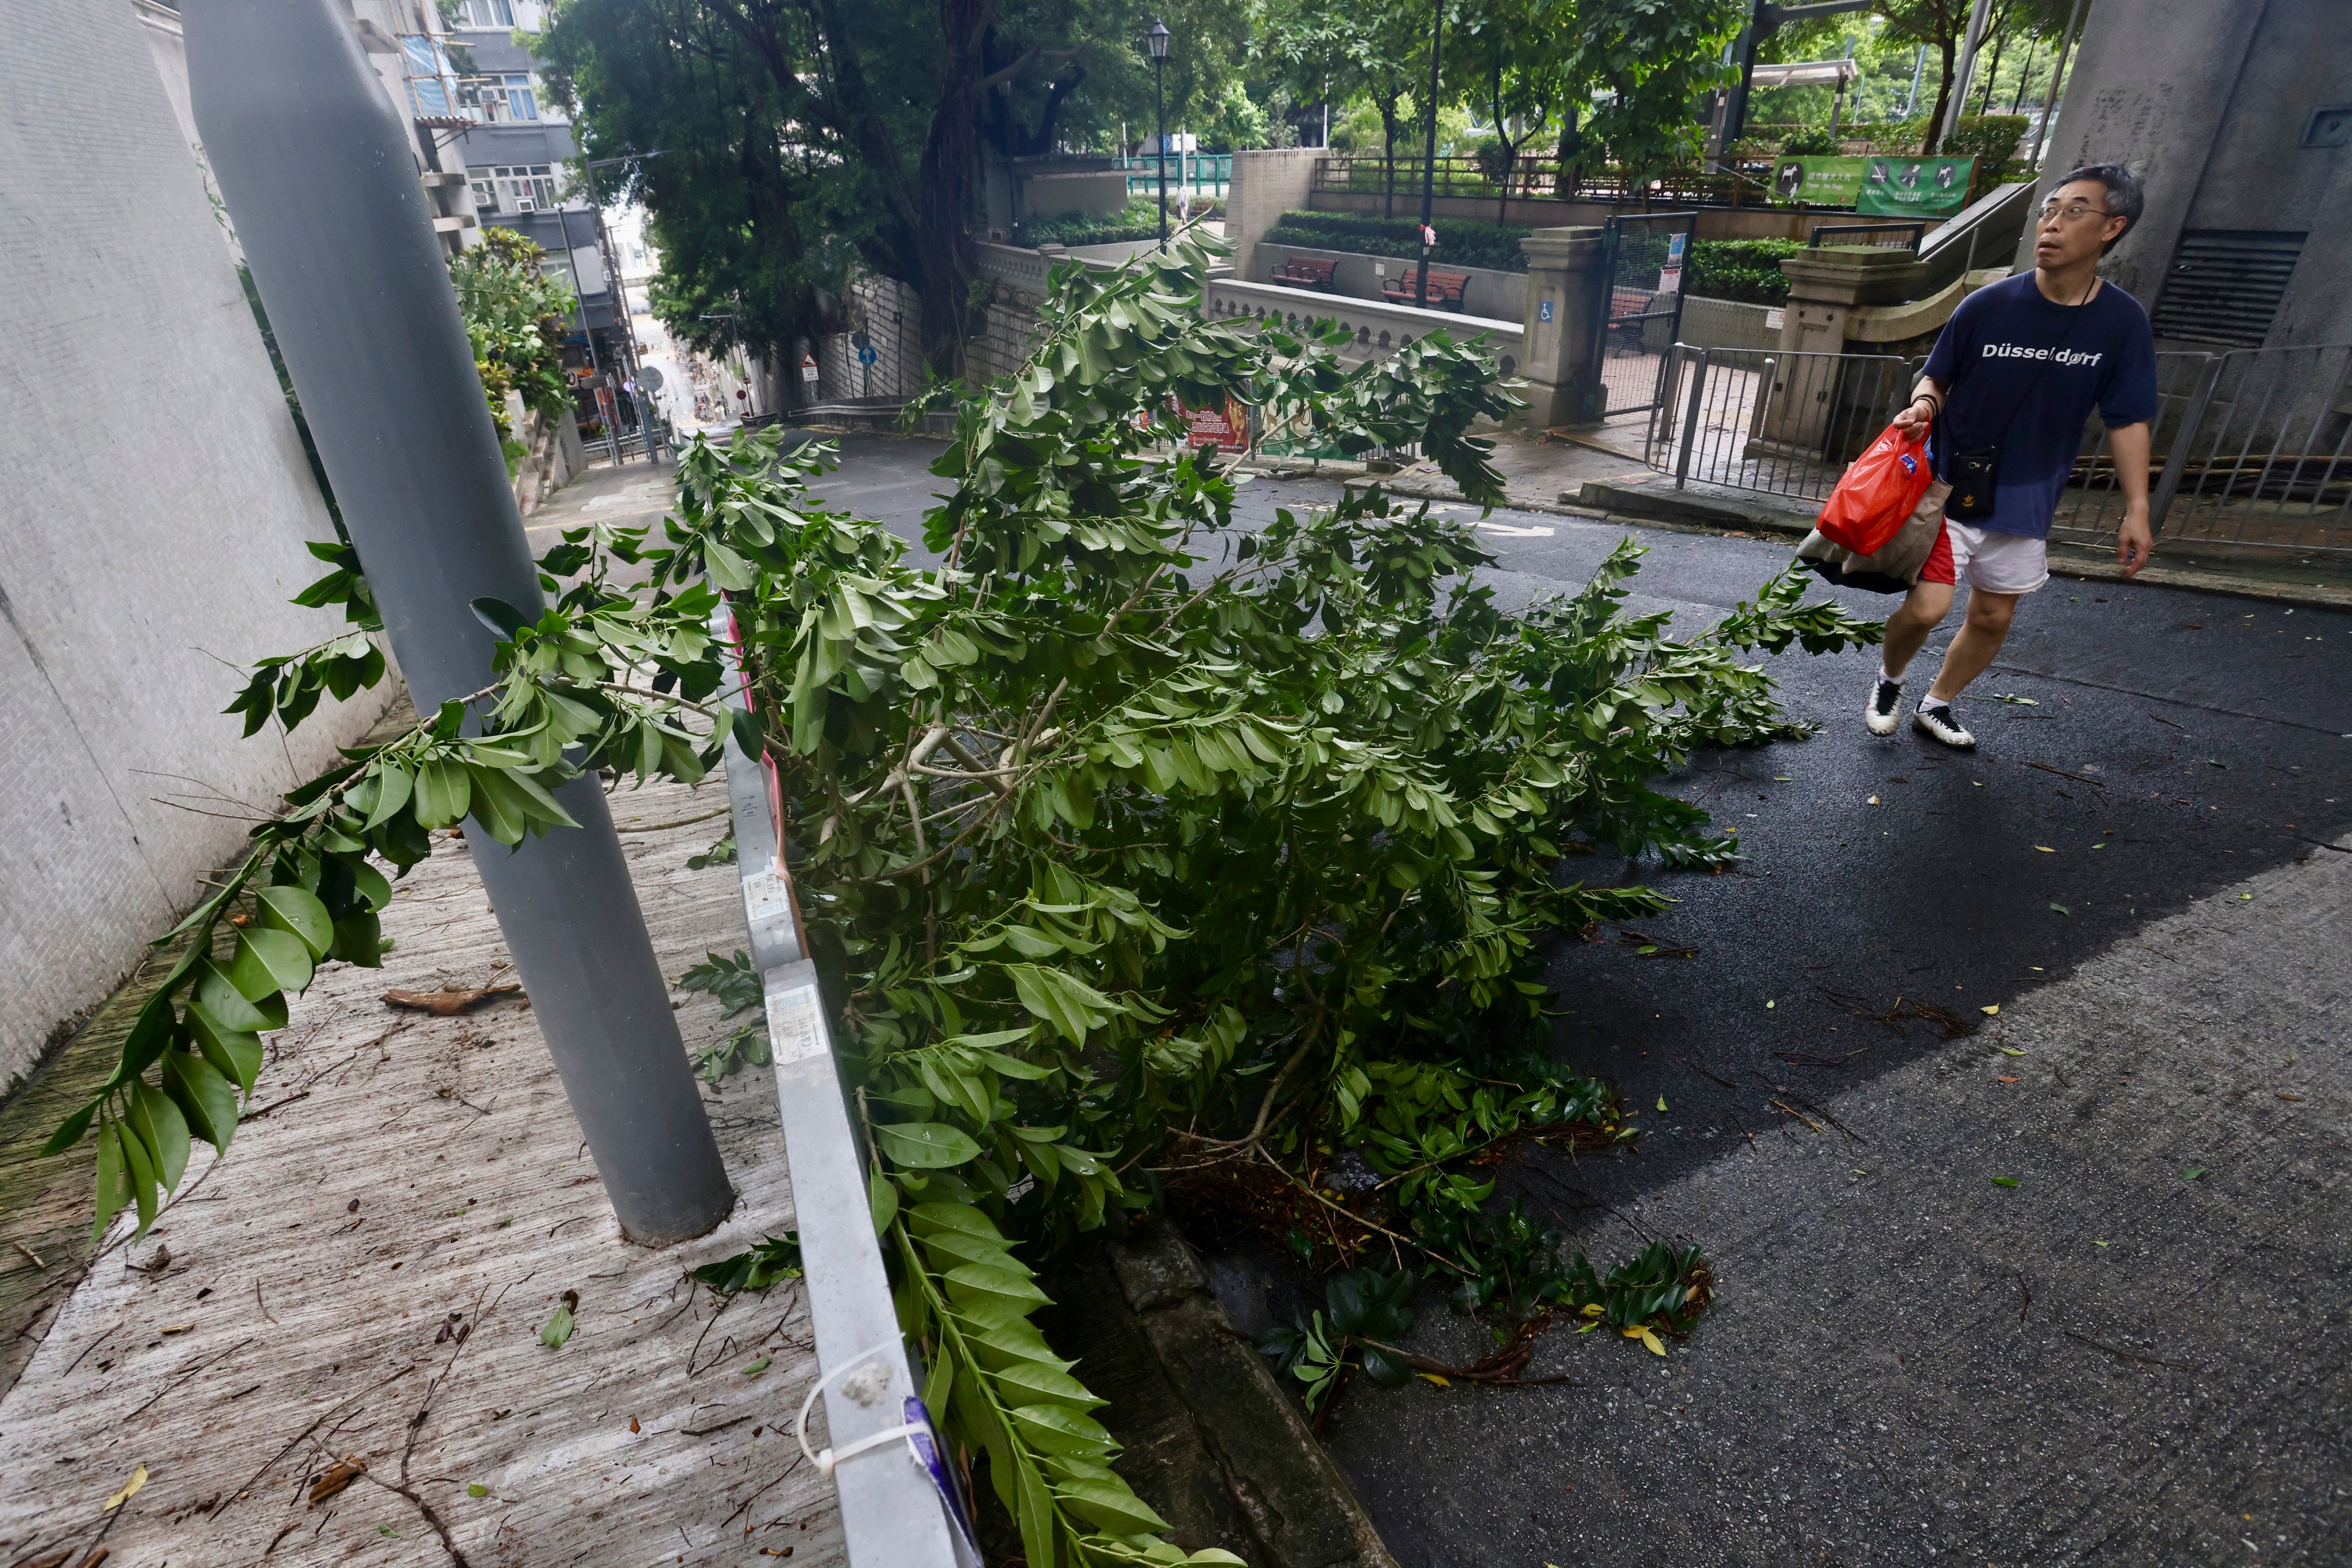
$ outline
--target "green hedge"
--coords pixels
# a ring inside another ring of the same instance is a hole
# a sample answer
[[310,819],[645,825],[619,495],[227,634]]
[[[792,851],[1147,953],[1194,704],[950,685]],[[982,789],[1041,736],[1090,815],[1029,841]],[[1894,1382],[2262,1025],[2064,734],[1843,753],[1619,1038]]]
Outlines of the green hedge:
[[1796,254],[1805,248],[1800,241],[1783,239],[1696,241],[1693,244],[1687,292],[1697,296],[1773,306],[1785,304],[1789,282],[1776,263],[1781,258]]
[[[1275,243],[1417,260],[1420,254],[1417,218],[1349,213],[1287,211],[1265,237]],[[1440,265],[1521,272],[1527,269],[1526,257],[1517,242],[1534,231],[1529,227],[1440,216],[1432,221],[1438,237],[1432,261]]]
[[[1029,247],[1049,242],[1074,247],[1157,237],[1159,205],[1154,196],[1133,198],[1122,211],[1105,214],[1068,214],[1024,221],[1013,228],[1013,244]],[[1222,204],[1194,202],[1193,216],[1222,215]],[[1178,224],[1177,204],[1171,193],[1168,217],[1171,233]]]

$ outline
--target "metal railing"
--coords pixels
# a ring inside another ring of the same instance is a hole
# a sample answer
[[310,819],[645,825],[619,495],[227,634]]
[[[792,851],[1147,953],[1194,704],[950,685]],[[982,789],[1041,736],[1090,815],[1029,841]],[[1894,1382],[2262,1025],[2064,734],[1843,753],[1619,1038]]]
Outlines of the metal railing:
[[[2158,354],[2158,411],[2151,425],[2150,520],[2158,540],[2172,544],[2276,551],[2352,552],[2352,345],[2298,345],[2219,353],[2169,351]],[[1812,501],[1824,500],[1845,468],[1898,411],[1925,363],[1893,356],[1695,348],[1676,343],[1662,371],[1663,395],[1645,432],[1644,460],[1683,486],[1695,481]],[[2053,521],[2052,539],[2093,546],[2112,542],[2126,505],[2105,425],[2095,414]]]
[[1825,500],[1848,462],[1862,451],[1899,409],[1916,376],[1916,363],[1897,356],[1727,349],[1698,349],[1677,343],[1664,366],[1660,400],[1646,432],[1645,460],[1654,468],[1675,474],[1678,489],[1693,480],[1810,500]]
[[1808,238],[1809,247],[1818,247],[1824,244],[1860,244],[1868,246],[1906,248],[1917,252],[1927,227],[1924,222],[1910,221],[1846,225],[1824,225],[1815,227]]
[[1159,164],[1164,159],[1167,169],[1167,184],[1172,199],[1181,191],[1223,196],[1228,191],[1232,178],[1233,154],[1175,153],[1160,155],[1129,156],[1120,164],[1127,172],[1129,196],[1156,195],[1159,189]]
[[[725,739],[726,774],[752,964],[760,974],[831,1452],[846,1456],[832,1470],[851,1568],[961,1568],[963,1559],[930,1473],[905,1440],[849,1453],[861,1442],[900,1429],[921,1385],[899,1327],[876,1231],[865,1166],[846,1105],[825,1005],[784,856],[780,784],[771,764],[742,751],[730,726]],[[723,604],[709,623],[726,660],[724,700],[730,713],[749,705],[739,660],[741,633]]]
[[[1562,173],[1548,150],[1529,149],[1516,159],[1507,180],[1496,176],[1475,157],[1439,157],[1434,163],[1432,184],[1433,195],[1500,200],[1506,197],[1550,198],[1667,208],[1773,205],[1794,211],[1812,205],[1779,200],[1771,184],[1771,163],[1726,163],[1712,170],[1683,168],[1641,174],[1615,167]],[[1391,163],[1377,150],[1334,151],[1317,162],[1313,191],[1377,195],[1392,193],[1402,201],[1422,190],[1425,160],[1418,154],[1400,154]]]

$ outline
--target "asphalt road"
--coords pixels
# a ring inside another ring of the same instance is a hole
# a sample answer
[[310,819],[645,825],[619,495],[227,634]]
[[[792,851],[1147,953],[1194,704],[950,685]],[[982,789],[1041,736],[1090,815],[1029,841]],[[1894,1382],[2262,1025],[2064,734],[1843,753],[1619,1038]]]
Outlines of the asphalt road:
[[[2059,580],[2024,604],[2003,657],[1960,705],[1981,749],[1956,755],[1909,731],[1877,740],[1860,724],[1876,652],[1769,660],[1790,711],[1822,726],[1811,741],[1698,757],[1671,784],[1739,832],[1748,862],[1719,877],[1595,861],[1593,881],[1648,880],[1679,900],[1627,946],[1619,930],[1558,953],[1561,1058],[1616,1083],[1650,1129],[1635,1152],[1575,1164],[1540,1153],[1508,1181],[1606,1265],[1654,1234],[1696,1239],[1716,1262],[1720,1301],[1663,1363],[1603,1335],[1549,1337],[1537,1369],[1572,1371],[1567,1389],[1361,1391],[1336,1413],[1330,1445],[1407,1568],[1810,1563],[2352,1563],[2351,1206],[2345,1180],[2352,874],[2352,616],[2165,588]],[[1787,544],[1501,512],[1484,527],[1507,602],[1574,588],[1628,531],[1648,546],[1632,608],[1666,607],[1696,631],[1788,560]],[[911,535],[932,490],[929,443],[856,437],[821,494]],[[1279,1276],[1228,1259],[1220,1290],[1244,1328],[1286,1304]],[[1258,480],[1243,492],[1245,520],[1330,497],[1328,483]],[[1419,1342],[1444,1355],[1475,1356],[1478,1336],[1427,1293]],[[1958,1037],[1920,1017],[1878,1020],[1905,1003],[1945,1010],[1977,1031]],[[1939,634],[1912,675],[1916,696],[1945,641]],[[1883,614],[1892,600],[1845,593],[1857,613]]]

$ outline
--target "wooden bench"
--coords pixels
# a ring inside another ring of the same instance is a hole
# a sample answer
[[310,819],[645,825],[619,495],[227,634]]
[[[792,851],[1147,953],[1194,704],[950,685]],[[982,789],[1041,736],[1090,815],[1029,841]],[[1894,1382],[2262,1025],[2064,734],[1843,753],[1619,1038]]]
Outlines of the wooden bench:
[[1328,291],[1336,291],[1334,277],[1338,262],[1294,256],[1272,272],[1270,281]]
[[[1427,306],[1461,311],[1465,307],[1465,293],[1469,279],[1468,273],[1443,271],[1433,268],[1427,274]],[[1416,304],[1418,263],[1408,264],[1401,278],[1384,280],[1381,288],[1382,297],[1392,303]]]

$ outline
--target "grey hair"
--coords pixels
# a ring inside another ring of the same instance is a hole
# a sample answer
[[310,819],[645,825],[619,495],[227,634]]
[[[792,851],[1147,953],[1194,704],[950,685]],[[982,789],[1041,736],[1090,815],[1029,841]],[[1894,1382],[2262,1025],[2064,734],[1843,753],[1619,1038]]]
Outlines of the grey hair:
[[2102,246],[2103,256],[2136,226],[2145,210],[2145,196],[2140,180],[2129,171],[2119,164],[2103,163],[2074,168],[2061,178],[2052,191],[2075,182],[2099,183],[2103,187],[2108,214],[2122,216],[2126,220],[2125,231]]

